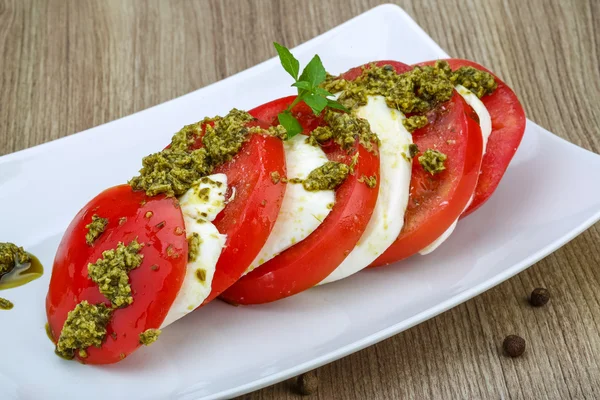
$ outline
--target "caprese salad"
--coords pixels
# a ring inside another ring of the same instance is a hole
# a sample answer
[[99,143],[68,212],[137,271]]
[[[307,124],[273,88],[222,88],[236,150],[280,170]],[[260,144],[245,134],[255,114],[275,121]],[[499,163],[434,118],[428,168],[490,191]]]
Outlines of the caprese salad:
[[232,304],[256,304],[270,302],[302,292],[314,286],[334,282],[366,268],[386,265],[413,255],[430,253],[450,236],[460,218],[479,208],[493,193],[521,141],[525,126],[524,112],[514,92],[487,69],[467,60],[451,59],[408,65],[395,61],[377,61],[353,68],[338,76],[329,75],[316,55],[300,73],[300,64],[286,48],[275,43],[283,68],[292,76],[297,95],[274,100],[246,112],[234,109],[222,117],[206,118],[177,132],[167,147],[143,158],[140,173],[125,184],[107,189],[91,200],[75,217],[65,233],[55,258],[46,305],[49,330],[59,356],[92,364],[106,364],[121,361],[140,346],[153,343],[165,327],[217,297]]

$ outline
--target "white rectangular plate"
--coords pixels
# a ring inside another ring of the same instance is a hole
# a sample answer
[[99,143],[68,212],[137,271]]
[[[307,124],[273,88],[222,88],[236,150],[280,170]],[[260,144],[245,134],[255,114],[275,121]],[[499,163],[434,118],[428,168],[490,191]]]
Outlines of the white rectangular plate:
[[[332,361],[384,339],[436,315],[513,276],[573,238],[600,218],[600,187],[589,176],[600,171],[600,156],[570,144],[529,121],[522,145],[494,197],[476,213],[462,221],[453,236],[431,256],[411,258],[400,265],[363,272],[340,282],[310,290],[297,296],[268,305],[235,308],[217,301],[166,329],[159,341],[116,365],[100,367],[86,366],[57,358],[44,332],[45,316],[44,304],[53,257],[63,232],[76,212],[90,199],[106,187],[124,182],[138,171],[142,156],[161,148],[180,127],[208,115],[223,114],[233,107],[248,109],[275,98],[290,94],[290,81],[277,60],[272,59],[232,77],[166,103],[82,133],[0,158],[0,240],[18,243],[40,257],[47,270],[44,277],[26,286],[0,293],[16,303],[13,311],[0,313],[0,398],[5,400],[50,398],[85,399],[206,399],[230,397],[264,387]],[[399,7],[386,5],[374,9],[294,49],[303,65],[317,52],[330,72],[337,73],[372,60],[393,59],[411,63],[448,56]]]

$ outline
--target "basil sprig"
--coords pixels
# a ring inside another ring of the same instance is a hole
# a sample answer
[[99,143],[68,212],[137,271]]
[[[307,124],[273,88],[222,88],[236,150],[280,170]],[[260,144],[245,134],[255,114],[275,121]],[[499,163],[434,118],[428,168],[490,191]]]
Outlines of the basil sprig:
[[327,107],[333,108],[347,112],[348,110],[340,103],[330,98],[333,94],[318,86],[326,80],[326,71],[319,56],[315,55],[305,67],[300,75],[300,63],[286,47],[274,42],[274,45],[278,53],[281,64],[286,72],[290,74],[295,81],[291,86],[296,87],[298,91],[298,95],[286,110],[278,114],[279,123],[286,129],[287,135],[287,139],[291,138],[302,132],[303,128],[297,119],[292,115],[291,111],[293,107],[302,101],[310,107],[314,114],[318,116]]

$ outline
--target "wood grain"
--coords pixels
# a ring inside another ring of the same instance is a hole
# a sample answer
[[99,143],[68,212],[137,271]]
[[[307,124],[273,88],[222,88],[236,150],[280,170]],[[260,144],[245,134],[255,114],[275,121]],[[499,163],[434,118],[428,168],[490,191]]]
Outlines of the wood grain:
[[[374,0],[295,1],[150,1],[0,0],[0,155],[69,135],[172,99],[273,57],[272,40],[295,46],[380,3]],[[505,283],[437,317],[381,343],[319,369],[320,388],[314,399],[495,398],[530,399],[600,398],[600,228],[597,224],[560,250]],[[574,143],[595,152],[600,152],[600,2],[596,0],[489,0],[409,0],[397,2],[450,54],[481,62],[501,76],[517,91],[530,118]],[[525,356],[515,359],[503,357],[500,348],[503,337],[514,332],[528,340]],[[246,399],[297,399],[285,382],[242,397]],[[553,300],[543,308],[531,308],[526,304],[526,295],[536,286],[549,287]]]

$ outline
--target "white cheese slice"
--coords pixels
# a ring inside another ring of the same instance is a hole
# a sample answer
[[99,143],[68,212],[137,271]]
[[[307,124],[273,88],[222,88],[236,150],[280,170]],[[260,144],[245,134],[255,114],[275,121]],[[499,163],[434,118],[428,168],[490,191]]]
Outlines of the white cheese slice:
[[181,207],[188,239],[194,233],[199,235],[201,242],[198,249],[198,256],[193,260],[188,261],[185,277],[177,296],[161,326],[163,328],[186,315],[201,305],[211,292],[211,286],[217,263],[226,240],[226,235],[220,234],[212,222],[225,206],[225,194],[227,190],[227,176],[223,174],[215,174],[203,178],[178,199]]
[[400,111],[388,107],[383,96],[370,96],[366,105],[357,109],[357,116],[364,118],[368,121],[373,132],[377,134],[381,142],[379,148],[380,161],[379,192],[375,208],[367,226],[358,243],[342,263],[325,279],[320,284],[329,283],[344,278],[357,272],[368,266],[392,244],[398,236],[404,223],[404,216],[408,202],[412,163],[409,157],[409,146],[412,142],[412,137],[401,122],[406,118]]
[[[262,249],[246,271],[246,274],[285,250],[309,236],[321,224],[331,211],[335,201],[335,194],[334,190],[310,191],[305,190],[302,184],[296,183],[288,183],[279,213],[271,233]],[[287,175],[288,179],[305,179],[311,171],[328,162],[327,156],[320,147],[307,144],[305,135],[298,135],[284,142]]]

